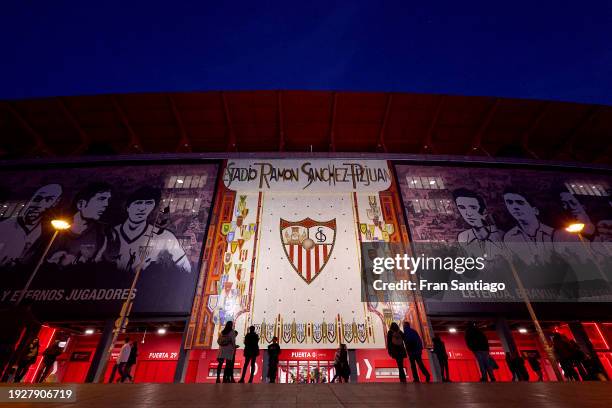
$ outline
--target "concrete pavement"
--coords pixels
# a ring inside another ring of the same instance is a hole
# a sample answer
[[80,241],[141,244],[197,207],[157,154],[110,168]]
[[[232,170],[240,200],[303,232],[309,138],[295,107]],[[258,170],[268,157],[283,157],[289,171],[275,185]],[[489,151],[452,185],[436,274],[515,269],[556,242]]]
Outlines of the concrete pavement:
[[[4,407],[63,407],[67,408],[82,407],[100,408],[203,407],[398,407],[458,408],[463,407],[478,408],[523,406],[531,408],[546,407],[612,407],[612,385],[608,383],[504,383],[482,384],[478,383],[420,384],[379,383],[375,384],[76,384],[72,386],[76,392],[77,403],[5,403],[0,405]],[[55,384],[44,384],[37,387],[53,387]],[[11,387],[11,384],[3,384],[2,388]]]

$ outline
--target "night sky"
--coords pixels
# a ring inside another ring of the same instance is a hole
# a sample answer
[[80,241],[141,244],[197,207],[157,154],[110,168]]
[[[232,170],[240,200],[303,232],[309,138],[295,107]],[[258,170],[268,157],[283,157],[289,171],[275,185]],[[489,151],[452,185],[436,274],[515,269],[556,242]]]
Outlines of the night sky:
[[0,9],[0,99],[111,93],[174,91],[288,89],[326,90],[385,91],[514,97],[612,104],[612,1],[419,1],[254,1],[150,1],[144,2],[3,0]]

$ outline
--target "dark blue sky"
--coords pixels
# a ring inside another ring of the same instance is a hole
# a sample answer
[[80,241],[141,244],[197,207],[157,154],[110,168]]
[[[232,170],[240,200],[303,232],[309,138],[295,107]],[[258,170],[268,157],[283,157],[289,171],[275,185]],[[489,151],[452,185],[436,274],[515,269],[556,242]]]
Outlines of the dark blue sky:
[[279,89],[391,91],[516,97],[612,104],[612,5],[611,1],[429,1],[277,1],[205,1],[89,2],[4,0],[0,9],[0,100],[46,96],[161,91]]

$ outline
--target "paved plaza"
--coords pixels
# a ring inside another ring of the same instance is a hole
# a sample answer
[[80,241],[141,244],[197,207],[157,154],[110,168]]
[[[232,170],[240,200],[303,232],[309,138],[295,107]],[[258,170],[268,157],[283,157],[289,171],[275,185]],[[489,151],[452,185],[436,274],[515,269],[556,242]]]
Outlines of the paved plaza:
[[[479,408],[494,407],[612,407],[612,386],[608,383],[501,383],[490,384],[470,383],[436,384],[380,384],[309,384],[295,385],[273,384],[85,384],[73,385],[77,398],[77,403],[5,403],[0,406],[13,407],[31,406],[38,407],[98,407],[129,408],[174,407],[186,408],[197,407],[400,407],[456,408],[461,407]],[[52,387],[54,384],[45,384],[38,387]]]

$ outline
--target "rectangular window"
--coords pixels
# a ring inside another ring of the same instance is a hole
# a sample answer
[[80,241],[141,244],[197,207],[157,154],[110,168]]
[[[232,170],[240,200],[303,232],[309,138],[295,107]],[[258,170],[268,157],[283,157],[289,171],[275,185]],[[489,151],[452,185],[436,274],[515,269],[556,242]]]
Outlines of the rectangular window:
[[183,183],[182,188],[191,188],[192,176],[186,176]]
[[446,189],[442,178],[437,176],[406,176],[406,181],[409,189],[422,189],[433,190]]
[[439,189],[439,186],[438,188],[436,177],[429,177],[428,180],[428,188],[431,189]]
[[207,174],[205,173],[200,176],[200,180],[198,186],[199,188],[203,188],[206,184],[207,180]]
[[0,207],[0,218],[16,218],[21,212],[25,205],[23,202],[3,202]]
[[190,188],[197,188],[199,184],[200,178],[200,176],[199,175],[195,175],[193,176],[192,177],[191,184]]
[[413,189],[414,188],[414,184],[411,176],[407,175],[406,176],[406,182],[409,189]]
[[201,199],[195,197],[192,209],[192,212],[196,213],[199,212],[200,207],[201,203]]
[[566,182],[565,185],[569,192],[576,195],[603,196],[608,196],[607,185],[592,183],[582,180],[584,181],[578,181]]
[[170,189],[175,187],[176,182],[177,178],[177,176],[172,176],[170,177],[169,178],[166,187],[166,188]]
[[170,205],[169,203],[170,213],[174,213],[176,211],[177,205],[177,200],[171,199],[170,200]]
[[176,183],[174,187],[177,188],[184,188],[185,176],[183,176],[179,175],[178,177],[177,175]]

